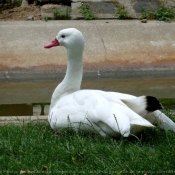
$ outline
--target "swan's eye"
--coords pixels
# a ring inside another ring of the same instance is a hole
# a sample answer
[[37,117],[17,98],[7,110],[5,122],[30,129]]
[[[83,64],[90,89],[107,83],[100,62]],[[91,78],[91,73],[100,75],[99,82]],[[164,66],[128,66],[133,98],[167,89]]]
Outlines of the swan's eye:
[[65,38],[65,35],[61,35],[62,38]]

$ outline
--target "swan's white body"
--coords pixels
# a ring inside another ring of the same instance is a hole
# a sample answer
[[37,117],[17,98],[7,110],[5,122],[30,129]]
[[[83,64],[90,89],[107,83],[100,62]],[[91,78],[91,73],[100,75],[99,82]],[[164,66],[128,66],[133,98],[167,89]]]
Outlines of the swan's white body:
[[120,135],[127,137],[131,134],[136,134],[147,127],[155,127],[151,124],[155,123],[162,128],[174,131],[175,133],[175,124],[167,116],[163,114],[158,110],[150,113],[146,108],[147,103],[145,96],[137,97],[131,95],[113,92],[108,92],[97,90],[80,90],[81,83],[82,79],[83,69],[82,59],[84,46],[84,40],[83,36],[79,30],[72,28],[60,30],[55,40],[45,46],[45,48],[48,48],[60,45],[67,48],[68,56],[68,65],[67,69],[66,74],[63,80],[57,87],[54,92],[52,96],[49,115],[48,119],[52,128],[56,130],[67,127],[71,127],[75,129],[89,130],[93,132],[99,133],[102,137],[108,135],[112,137],[116,137]]

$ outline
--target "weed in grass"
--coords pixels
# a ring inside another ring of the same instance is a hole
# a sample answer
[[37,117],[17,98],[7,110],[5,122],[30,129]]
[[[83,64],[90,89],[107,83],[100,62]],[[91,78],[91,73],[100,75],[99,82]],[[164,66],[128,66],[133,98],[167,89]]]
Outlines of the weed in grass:
[[92,13],[90,9],[90,5],[88,4],[84,5],[83,5],[79,7],[79,9],[83,16],[85,20],[94,20],[95,18],[94,14]]
[[57,10],[54,11],[54,19],[59,20],[70,20],[71,19],[70,14],[70,8],[67,7],[66,10],[66,12],[64,12]]
[[152,9],[146,9],[142,7],[141,12],[142,14],[141,19],[153,19],[161,21],[165,21],[167,22],[174,21],[175,19],[175,12],[174,8],[170,7],[169,7],[164,3],[162,3],[158,8],[154,10]]
[[[43,123],[31,123],[18,126],[10,125],[0,126],[0,162],[1,168],[0,170],[1,174],[10,174],[7,172],[15,172],[17,175],[20,171],[24,173],[29,172],[33,174],[102,174],[139,174],[147,174],[151,175],[156,174],[166,174],[166,172],[175,172],[175,160],[173,156],[175,153],[175,133],[169,131],[165,131],[157,128],[146,130],[137,137],[123,138],[116,140],[109,138],[103,138],[99,136],[93,137],[91,133],[81,131],[73,132],[70,128],[61,130],[62,134],[58,136],[55,136],[54,131],[51,129],[47,121]],[[167,114],[174,120],[175,114],[171,111],[167,111]]]

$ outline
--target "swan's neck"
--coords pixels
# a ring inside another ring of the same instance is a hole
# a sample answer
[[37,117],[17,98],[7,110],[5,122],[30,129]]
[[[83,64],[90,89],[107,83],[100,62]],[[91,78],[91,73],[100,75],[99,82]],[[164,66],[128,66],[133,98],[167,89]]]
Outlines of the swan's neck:
[[50,108],[50,110],[55,106],[58,100],[62,98],[62,97],[78,90],[80,90],[81,83],[82,79],[83,71],[82,56],[82,52],[78,51],[80,52],[70,51],[68,49],[68,65],[67,67],[66,74],[62,82],[57,86],[52,95],[51,103]]

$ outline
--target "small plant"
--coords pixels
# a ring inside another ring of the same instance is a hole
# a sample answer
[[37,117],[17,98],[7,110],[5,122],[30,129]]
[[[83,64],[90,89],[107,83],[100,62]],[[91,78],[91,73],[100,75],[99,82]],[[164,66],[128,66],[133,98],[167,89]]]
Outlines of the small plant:
[[45,22],[48,22],[51,18],[47,16],[44,16],[43,19]]
[[154,16],[154,12],[150,9],[146,9],[143,7],[141,8],[141,12],[142,14],[141,19],[155,19]]
[[82,14],[85,20],[94,20],[95,18],[94,14],[90,11],[90,5],[88,4],[87,3],[84,7],[83,5],[79,7],[80,11]]
[[142,14],[141,19],[153,19],[161,21],[171,21],[175,20],[175,11],[172,7],[168,7],[165,3],[162,3],[156,10],[150,9],[146,9],[142,7],[141,12]]
[[57,10],[54,11],[54,19],[59,20],[70,20],[71,19],[70,14],[70,8],[67,7],[66,10],[66,12],[64,12]]
[[118,18],[122,20],[123,19],[129,19],[130,17],[124,6],[120,6],[122,5],[118,6],[118,11],[117,15],[118,13]]

